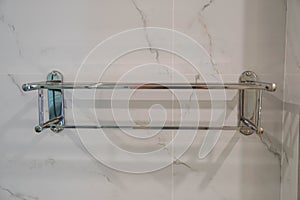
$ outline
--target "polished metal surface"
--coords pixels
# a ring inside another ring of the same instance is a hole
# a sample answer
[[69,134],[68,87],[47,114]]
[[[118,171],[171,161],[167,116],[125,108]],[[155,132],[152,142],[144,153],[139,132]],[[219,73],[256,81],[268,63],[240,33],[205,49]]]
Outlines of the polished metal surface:
[[61,126],[53,124],[47,124],[44,128],[56,127],[60,128],[69,128],[74,129],[78,128],[89,129],[113,129],[117,128],[122,129],[138,129],[157,130],[229,130],[240,130],[240,127],[234,126],[224,126],[220,127],[202,126],[195,127],[187,126],[124,126],[104,125],[67,125]]
[[145,84],[145,83],[90,83],[62,83],[58,81],[52,81],[50,82],[45,82],[27,83],[22,85],[23,91],[29,91],[41,89],[53,89],[51,90],[60,89],[238,89],[242,90],[251,89],[274,91],[276,90],[276,85],[273,83],[256,82],[234,83],[163,83],[159,84],[149,83]]
[[46,128],[50,128],[53,131],[57,133],[58,132],[62,130],[63,130],[63,125],[58,125],[62,123],[60,123],[63,119],[62,115],[61,117],[60,115],[59,117],[57,117],[47,121],[47,122],[40,124],[36,126],[35,125],[35,130],[36,132],[40,132],[44,129]]
[[[63,91],[60,89],[48,89],[48,105],[49,117],[49,121],[51,121],[61,117],[61,120],[55,123],[56,124],[61,126],[64,125],[65,120],[64,119],[64,107],[63,103],[64,103]],[[52,71],[52,72],[48,74],[47,79],[48,82],[58,82],[62,83],[63,81],[63,76],[60,72],[56,71]],[[63,130],[63,128],[55,127],[51,127],[50,129],[55,132],[59,132]]]
[[[55,132],[59,132],[64,129],[62,127],[65,123],[64,116],[63,91],[59,89],[54,90],[50,89],[48,89],[48,104],[49,120],[45,122],[44,121],[44,94],[43,89],[39,89],[38,92],[38,115],[39,123],[36,127],[35,125],[35,130],[36,132],[40,132],[45,128],[51,126],[50,129]],[[54,72],[49,73],[47,77],[47,81],[49,82],[53,81],[57,82],[61,82],[63,81],[62,76],[62,74],[56,71],[52,71]],[[58,127],[53,127],[56,126]]]
[[[250,71],[244,72],[240,77],[239,83],[193,83],[189,84],[183,83],[163,83],[159,84],[149,83],[146,84],[142,83],[63,83],[63,75],[57,71],[52,71],[47,77],[47,82],[41,82],[23,84],[22,89],[26,91],[38,90],[39,124],[35,128],[36,132],[41,132],[44,128],[49,128],[54,132],[59,132],[65,128],[106,129],[120,128],[125,129],[144,129],[179,130],[237,130],[246,135],[250,135],[254,133],[262,134],[264,130],[260,127],[261,101],[261,96],[263,90],[272,92],[276,90],[276,85],[272,83],[259,82],[255,73]],[[63,89],[138,89],[142,90],[155,89],[235,89],[239,90],[239,103],[238,126],[222,126],[218,127],[206,126],[199,126],[195,127],[185,126],[128,126],[106,125],[65,125]],[[49,120],[44,123],[44,116],[43,91],[44,89],[48,90],[48,104]]]
[[[262,92],[263,91],[259,90],[249,89],[251,90],[240,90],[239,93],[239,126],[243,127],[246,126],[247,128],[243,128],[241,129],[241,133],[245,135],[250,135],[254,133],[262,134],[263,130],[260,126],[261,103],[261,98]],[[250,71],[245,71],[240,77],[240,83],[248,84],[252,84],[254,82],[258,81],[258,77],[257,76],[254,72]],[[250,129],[247,127],[252,127],[250,126],[256,127],[256,129]]]
[[39,125],[43,124],[44,122],[44,95],[43,90],[38,90],[38,111]]

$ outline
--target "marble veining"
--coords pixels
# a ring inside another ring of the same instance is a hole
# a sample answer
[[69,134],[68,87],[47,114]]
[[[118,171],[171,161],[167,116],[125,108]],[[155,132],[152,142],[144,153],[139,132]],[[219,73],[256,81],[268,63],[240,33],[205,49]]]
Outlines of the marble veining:
[[173,164],[176,165],[182,165],[186,167],[191,170],[193,170],[191,166],[184,162],[179,159],[174,158]]
[[16,199],[25,200],[39,200],[39,198],[34,196],[29,195],[18,192],[15,192],[7,188],[3,187],[0,184],[0,190],[1,190],[8,193],[8,194]]
[[[276,141],[275,143],[275,139],[271,140],[268,133],[264,133],[263,135],[259,137],[261,141],[266,147],[266,149],[270,152],[275,156],[278,158],[279,163],[281,162],[282,154],[282,149],[281,149],[282,147],[279,141]],[[285,151],[283,151],[283,154],[285,154]]]
[[155,56],[156,62],[160,63],[159,62],[159,51],[156,49],[151,48],[152,46],[153,48],[153,46],[150,40],[147,30],[145,28],[148,27],[148,23],[147,16],[143,11],[137,4],[135,0],[131,0],[131,1],[135,8],[138,12],[140,15],[140,16],[142,23],[143,27],[144,27],[145,37],[149,46],[149,49],[151,53],[155,53]]
[[299,13],[300,9],[300,2],[297,0],[288,0],[284,2],[287,4],[287,17],[286,15],[287,23],[286,46],[286,56],[284,80],[284,96],[283,119],[283,127],[282,150],[284,154],[281,161],[281,200],[290,199],[295,200],[299,199],[300,194],[299,193],[299,149],[300,111],[300,103],[299,89],[298,85],[300,84],[300,50],[299,37],[300,25],[299,23],[300,17]]
[[12,34],[15,40],[16,45],[18,49],[18,53],[20,57],[23,57],[23,51],[21,47],[20,40],[18,38],[18,31],[17,33],[16,28],[14,24],[8,22],[5,17],[4,15],[0,15],[0,22],[4,24],[8,27],[9,30]]
[[209,43],[208,51],[210,58],[212,64],[214,64],[213,57],[213,52],[212,54],[213,48],[213,44],[212,37],[209,31],[206,23],[202,14],[203,10],[199,12],[198,13],[198,20],[201,25],[201,26],[203,30],[207,36]]
[[299,129],[300,125],[299,121],[300,117],[300,109],[299,105],[297,105],[285,102],[284,107],[284,131],[283,142],[282,140],[283,145],[282,149],[283,155],[281,161],[281,177],[282,189],[282,199],[297,199],[298,192],[298,188],[297,184],[298,180],[298,174],[299,142]]
[[200,10],[205,11],[205,9],[206,9],[213,4],[214,0],[209,0],[209,2],[203,5],[202,9]]
[[21,95],[25,95],[21,87],[22,84],[16,79],[18,78],[14,76],[16,75],[10,74],[8,74],[8,76],[11,80],[14,85],[18,88],[19,92]]
[[[147,26],[169,28],[174,14],[174,28],[191,37],[206,48],[215,72],[212,76],[220,76],[228,81],[236,82],[241,72],[247,70],[253,70],[260,76],[267,76],[269,81],[277,81],[279,85],[283,85],[283,61],[278,54],[285,48],[279,44],[286,39],[279,34],[286,28],[277,18],[283,15],[286,9],[280,0],[240,0],[220,1],[210,0],[192,1],[140,1],[136,0],[126,1],[110,0],[73,2],[53,0],[40,3],[35,1],[23,2],[12,0],[1,3],[0,30],[4,37],[0,37],[1,50],[7,54],[0,61],[1,76],[0,83],[6,87],[0,88],[3,95],[0,110],[4,113],[1,117],[0,152],[0,199],[42,200],[57,199],[128,199],[185,199],[276,200],[280,199],[280,183],[285,184],[282,194],[288,194],[293,186],[293,179],[296,154],[291,140],[297,140],[293,134],[284,140],[284,144],[280,145],[281,130],[279,125],[282,115],[277,111],[272,110],[276,103],[269,95],[265,102],[267,117],[262,119],[267,132],[260,140],[257,136],[244,137],[234,132],[223,132],[219,141],[209,156],[202,160],[197,158],[200,146],[205,139],[205,132],[199,132],[190,148],[179,158],[173,156],[172,148],[166,147],[170,140],[170,133],[162,132],[154,140],[129,140],[124,141],[116,136],[116,140],[125,147],[132,149],[136,146],[143,150],[162,148],[170,157],[172,165],[154,172],[142,174],[130,174],[111,169],[95,159],[83,145],[75,130],[66,130],[58,135],[47,131],[41,135],[35,135],[33,129],[37,119],[36,94],[23,94],[20,87],[23,82],[44,80],[50,70],[57,69],[64,73],[68,81],[74,80],[79,64],[92,47],[112,35],[134,27],[143,27],[145,31],[141,35],[149,49],[137,57],[141,63],[150,61],[162,64],[171,57],[163,52],[153,48],[156,42],[147,31]],[[156,69],[149,67],[149,73],[137,73],[135,77],[139,80],[145,80],[149,77],[172,81],[172,70],[166,68]],[[174,67],[184,76],[188,74],[190,82],[202,82],[203,77],[179,61],[175,60]],[[227,95],[226,121],[236,122],[237,94]],[[121,63],[119,67],[104,78],[109,81],[115,81],[132,68],[132,58]],[[192,112],[192,102],[197,94],[185,93],[184,118]],[[73,121],[72,91],[66,91],[66,112]],[[86,110],[84,106],[77,109],[88,123],[94,119],[92,109]],[[99,116],[106,119],[110,116],[105,109],[95,108],[100,110]],[[142,124],[150,122],[143,113],[137,121]],[[86,80],[95,81],[93,72],[86,71]],[[26,63],[19,61],[21,56],[26,56]],[[127,160],[120,158],[120,164],[127,164]],[[281,87],[276,95],[282,97]],[[147,163],[134,163],[135,165],[152,163],[150,159]],[[286,119],[292,120],[292,115],[286,115]],[[298,47],[293,47],[295,56]],[[287,113],[293,111],[286,106]],[[85,134],[96,134],[86,130]],[[174,10],[169,8],[174,2]],[[295,122],[286,124],[296,126]],[[5,35],[12,40],[6,41]],[[163,97],[152,95],[158,99]],[[119,133],[111,131],[111,135]],[[293,132],[294,128],[286,131]],[[232,76],[226,79],[225,75]],[[296,44],[292,39],[290,43]],[[112,153],[111,157],[117,156]]]

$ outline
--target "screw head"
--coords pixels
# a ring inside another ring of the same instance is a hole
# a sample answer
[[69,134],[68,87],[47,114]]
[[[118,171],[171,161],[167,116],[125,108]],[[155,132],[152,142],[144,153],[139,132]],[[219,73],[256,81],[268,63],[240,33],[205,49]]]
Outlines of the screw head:
[[247,71],[246,74],[247,76],[251,76],[252,75],[250,71]]

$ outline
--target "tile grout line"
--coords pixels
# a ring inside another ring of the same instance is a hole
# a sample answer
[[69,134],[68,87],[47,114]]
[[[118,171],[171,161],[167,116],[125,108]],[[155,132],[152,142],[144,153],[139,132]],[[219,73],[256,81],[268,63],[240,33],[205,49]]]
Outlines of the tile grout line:
[[[285,109],[285,97],[286,89],[285,91],[286,85],[286,73],[287,57],[286,59],[287,51],[287,38],[288,20],[288,16],[287,18],[288,12],[286,8],[285,18],[286,16],[285,23],[285,48],[284,46],[285,54],[284,58],[283,75],[283,90],[282,103],[283,101],[282,108],[281,130],[281,155],[284,155],[283,143],[284,139],[284,126],[283,128],[285,117],[284,113]],[[284,180],[283,181],[282,172],[283,156],[281,156],[280,165],[280,199],[282,199],[282,195],[283,191],[282,184]]]
[[297,184],[298,186],[297,199],[298,200],[300,200],[300,194],[299,196],[300,187],[299,182],[300,184],[300,168],[299,163],[300,151],[300,147],[299,143],[300,144],[299,140],[300,134],[300,112],[299,110],[298,117],[298,130],[299,128],[298,132],[299,130],[298,137],[298,159],[297,157],[298,164],[297,162],[298,168],[298,177],[297,182],[298,180]]
[[[171,161],[172,165],[171,163],[171,200],[174,200],[174,194],[175,196],[174,187],[174,162],[173,164],[174,156],[174,131],[172,131],[172,140]],[[173,53],[174,51],[174,18],[175,0],[172,0],[172,46],[171,46]],[[174,111],[174,95],[172,95],[172,107],[171,105],[172,110],[171,113],[172,123],[173,125],[174,115],[173,109]],[[172,83],[174,80],[173,74],[174,60],[174,54],[172,54],[171,61],[172,71],[171,75]]]

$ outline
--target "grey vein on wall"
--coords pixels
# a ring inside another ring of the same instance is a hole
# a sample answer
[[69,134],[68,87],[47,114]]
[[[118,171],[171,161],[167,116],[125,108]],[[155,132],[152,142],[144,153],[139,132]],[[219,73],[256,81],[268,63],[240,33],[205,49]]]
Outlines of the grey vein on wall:
[[213,45],[212,37],[209,31],[206,23],[203,17],[202,12],[198,12],[198,20],[204,31],[207,36],[209,43],[208,51],[209,55],[209,58],[212,64],[214,64],[212,57]]
[[17,34],[16,30],[15,25],[8,22],[7,21],[4,15],[1,15],[0,18],[0,22],[1,22],[7,26],[10,31],[13,35],[15,40],[16,45],[18,49],[18,53],[21,58],[23,55],[23,54],[22,50],[20,46],[20,42],[17,36]]
[[24,93],[21,87],[21,84],[17,81],[16,77],[12,74],[8,74],[8,76],[11,80],[14,85],[18,88],[20,94],[23,95],[24,95]]
[[149,48],[149,49],[151,53],[155,53],[155,58],[158,63],[159,63],[159,53],[157,49],[154,49],[152,48],[153,46],[151,42],[148,34],[146,29],[144,28],[148,27],[148,23],[146,14],[143,11],[137,4],[134,0],[131,0],[133,5],[140,15],[144,29],[145,35]]
[[209,0],[209,2],[204,5],[201,10],[204,11],[205,11],[205,9],[209,7],[210,5],[211,7],[211,4],[215,1],[213,0]]
[[8,194],[17,199],[24,200],[38,200],[39,198],[34,196],[28,195],[21,193],[17,192],[13,192],[13,191],[7,188],[0,186],[0,190],[7,192]]

